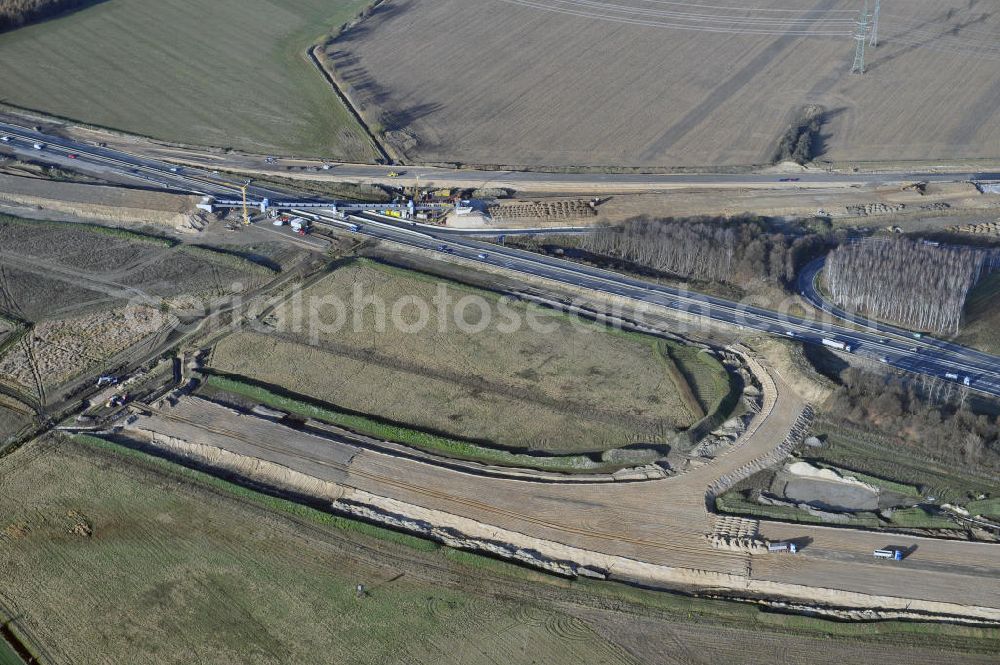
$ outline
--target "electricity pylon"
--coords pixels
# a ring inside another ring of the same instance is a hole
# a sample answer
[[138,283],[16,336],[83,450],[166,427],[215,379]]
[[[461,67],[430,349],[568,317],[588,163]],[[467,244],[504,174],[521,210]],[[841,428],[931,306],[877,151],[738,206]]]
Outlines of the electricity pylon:
[[873,48],[878,47],[878,34],[880,10],[880,0],[875,0],[874,10],[872,24],[869,46]]
[[857,24],[857,30],[854,37],[856,42],[856,49],[854,61],[852,66],[851,73],[863,74],[865,71],[865,49],[868,36],[869,0],[865,0],[864,7],[860,19]]

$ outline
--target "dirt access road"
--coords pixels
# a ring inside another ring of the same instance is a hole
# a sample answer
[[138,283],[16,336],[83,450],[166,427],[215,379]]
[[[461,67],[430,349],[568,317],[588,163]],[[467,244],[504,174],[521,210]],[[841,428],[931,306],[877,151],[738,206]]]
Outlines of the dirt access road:
[[676,582],[741,591],[777,594],[803,601],[845,606],[915,608],[1000,619],[1000,560],[979,544],[892,537],[893,544],[917,547],[916,554],[902,563],[874,562],[870,551],[887,544],[884,534],[760,523],[762,536],[808,538],[812,543],[799,555],[755,555],[712,547],[705,535],[716,528],[704,502],[706,486],[773,452],[787,436],[805,404],[774,374],[774,400],[733,449],[712,463],[665,480],[607,485],[566,485],[480,477],[309,435],[190,396],[135,419],[126,432],[205,458],[242,459],[250,476],[270,462],[315,481],[311,487],[332,499],[356,491],[416,506],[448,522],[447,515],[476,522],[496,540],[523,534],[525,545],[538,549],[553,543],[667,571]]

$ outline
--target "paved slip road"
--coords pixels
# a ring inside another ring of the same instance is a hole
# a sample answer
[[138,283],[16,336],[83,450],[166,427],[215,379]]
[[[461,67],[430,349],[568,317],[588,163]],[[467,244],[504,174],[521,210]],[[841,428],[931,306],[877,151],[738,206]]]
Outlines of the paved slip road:
[[[928,337],[916,341],[908,332],[897,329],[835,325],[829,322],[805,319],[702,294],[671,288],[561,259],[476,241],[473,237],[450,231],[392,221],[372,215],[363,215],[352,219],[361,225],[360,234],[429,250],[444,248],[438,255],[442,260],[458,257],[530,276],[641,301],[720,322],[816,344],[828,339],[850,345],[853,352],[904,370],[937,377],[950,373],[968,376],[972,390],[1000,397],[1000,358]],[[11,138],[3,145],[22,153],[37,153],[32,144],[45,143],[42,154],[59,157],[62,164],[78,168],[97,168],[166,188],[225,198],[241,195],[236,183],[212,172],[141,158],[119,151],[50,136],[21,127],[0,123],[0,134]],[[592,181],[659,179],[692,183],[714,182],[718,183],[775,182],[775,175],[655,175],[511,173],[520,179],[563,177],[582,184]],[[1000,173],[930,174],[801,174],[804,182],[870,183],[919,180],[941,181],[1000,180]],[[287,191],[251,186],[247,195],[253,199],[277,198],[321,202],[316,196]],[[343,219],[332,215],[318,215],[319,222],[342,228],[347,226]],[[373,166],[353,166],[360,170],[389,168]],[[64,157],[71,153],[77,156],[72,161]],[[812,283],[807,270],[805,283]]]

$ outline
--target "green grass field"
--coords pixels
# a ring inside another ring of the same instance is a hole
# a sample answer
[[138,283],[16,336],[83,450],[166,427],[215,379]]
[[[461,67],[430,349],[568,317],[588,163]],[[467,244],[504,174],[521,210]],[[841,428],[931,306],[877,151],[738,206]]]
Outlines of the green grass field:
[[182,143],[228,147],[257,152],[289,153],[364,161],[375,155],[365,134],[305,54],[310,45],[356,15],[368,0],[220,0],[207,4],[191,0],[110,0],[65,16],[0,35],[0,101],[76,120]]
[[24,662],[17,653],[11,646],[1,639],[0,640],[0,665],[24,665]]
[[[669,375],[656,353],[658,339],[615,330],[532,304],[502,302],[498,295],[420,273],[392,268],[371,261],[357,260],[344,265],[277,307],[267,321],[275,332],[237,332],[218,342],[207,365],[218,372],[243,377],[306,397],[337,412],[351,413],[436,435],[521,452],[567,455],[601,452],[637,444],[680,445],[688,443],[688,429],[702,416],[689,412],[676,385],[686,378]],[[722,366],[705,354],[694,354],[683,362],[691,381],[710,376]],[[416,307],[396,308],[405,303],[424,303],[427,315],[423,324],[410,328]],[[483,325],[471,332],[455,322],[461,318],[467,326]],[[451,299],[453,307],[431,305]],[[377,299],[379,307],[363,304]]]

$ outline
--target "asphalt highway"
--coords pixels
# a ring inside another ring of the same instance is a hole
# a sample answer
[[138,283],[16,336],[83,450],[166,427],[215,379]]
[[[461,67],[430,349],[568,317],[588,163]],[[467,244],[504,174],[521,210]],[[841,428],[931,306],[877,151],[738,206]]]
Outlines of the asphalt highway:
[[[534,171],[488,170],[415,166],[393,166],[338,163],[329,165],[333,174],[346,179],[386,179],[391,172],[399,173],[399,180],[444,183],[454,181],[505,184],[518,188],[530,189],[541,184],[585,191],[590,187],[620,186],[625,189],[635,186],[662,187],[691,186],[745,187],[782,185],[787,187],[873,185],[906,182],[956,182],[1000,180],[1000,172],[916,172],[848,173],[805,171],[791,175],[748,173],[673,173],[667,174],[621,173],[569,173]],[[0,123],[0,132],[29,143],[42,142],[56,150],[71,151],[86,159],[97,158],[116,161],[126,167],[140,170],[137,175],[164,178],[163,171],[170,173],[171,164],[110,149],[51,136],[19,125]],[[172,182],[184,183],[188,190],[210,195],[229,196],[240,191],[208,169],[185,166],[178,175],[187,177],[167,179]],[[268,195],[267,190],[252,187],[249,193],[261,198]],[[261,160],[260,168],[269,167]]]
[[[809,320],[750,305],[655,284],[616,273],[557,258],[477,241],[473,237],[368,215],[346,219],[321,213],[313,217],[320,223],[344,227],[357,223],[360,234],[439,252],[441,258],[458,257],[520,273],[664,307],[711,320],[814,344],[832,343],[849,346],[851,352],[900,369],[939,378],[951,374],[981,393],[1000,396],[1000,358],[927,336],[917,339],[909,331],[870,322],[861,322],[823,302],[813,286],[821,264],[813,264],[802,274],[802,294],[819,308],[856,325],[846,326],[823,320]],[[142,158],[115,150],[59,138],[0,122],[0,135],[10,139],[1,144],[21,153],[36,152],[50,160],[54,155],[63,165],[96,168],[157,186],[220,198],[230,198],[241,193],[237,184],[219,173]],[[1000,179],[1000,174],[968,173],[964,174],[910,174],[904,175],[852,174],[801,174],[803,182],[833,178],[841,182],[873,183],[906,180],[951,181]],[[684,182],[743,183],[750,179],[774,181],[776,176],[729,175],[635,176],[616,174],[558,174],[578,181],[582,185],[603,179],[654,178],[681,178]],[[248,189],[248,198],[292,198],[305,201],[320,201],[313,196],[253,186]],[[549,179],[551,174],[520,173],[515,175],[529,179],[541,175]],[[34,143],[45,144],[41,150],[34,150]]]
[[[960,376],[959,383],[968,375],[970,389],[1000,397],[1000,358],[924,336],[918,340],[905,330],[889,332],[847,327],[824,320],[811,320],[699,293],[663,286],[609,271],[549,256],[483,242],[468,237],[436,233],[369,215],[351,216],[350,222],[357,225],[361,234],[438,252],[442,259],[457,257],[556,282],[657,305],[691,315],[813,344],[823,344],[824,340],[848,345],[853,353],[903,370],[941,378],[952,373]],[[317,221],[344,226],[342,221],[330,215],[316,214]]]

